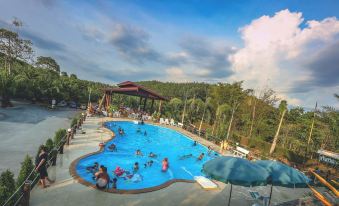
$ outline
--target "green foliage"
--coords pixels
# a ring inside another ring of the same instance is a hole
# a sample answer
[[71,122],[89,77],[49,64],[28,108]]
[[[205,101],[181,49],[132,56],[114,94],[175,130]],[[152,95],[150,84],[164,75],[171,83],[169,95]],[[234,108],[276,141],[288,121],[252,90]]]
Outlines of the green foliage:
[[56,61],[52,58],[50,57],[46,57],[41,56],[37,57],[37,61],[36,64],[37,66],[42,68],[51,70],[56,72],[60,72],[60,67]]
[[113,113],[113,112],[118,110],[118,107],[117,106],[112,104],[112,105],[109,106],[108,111],[108,112]]
[[67,133],[65,129],[59,129],[59,130],[55,132],[54,140],[54,144],[56,145],[60,144],[59,143],[66,134]]
[[[11,171],[7,170],[3,172],[2,172],[0,176],[0,203],[2,203],[1,206],[15,191],[16,187],[14,178],[14,174]],[[13,204],[13,202],[9,204],[9,205]]]
[[[19,186],[23,183],[34,168],[34,165],[31,157],[27,155],[26,156],[24,160],[21,164],[21,168],[17,179],[17,186]],[[34,179],[34,175],[33,174],[29,180],[33,180]]]
[[46,153],[47,151],[47,153],[51,151],[54,147],[54,144],[52,139],[50,138],[48,138],[45,144],[45,145],[47,149]]
[[71,128],[75,126],[77,123],[79,119],[79,117],[75,117],[72,119],[71,126],[70,124]]

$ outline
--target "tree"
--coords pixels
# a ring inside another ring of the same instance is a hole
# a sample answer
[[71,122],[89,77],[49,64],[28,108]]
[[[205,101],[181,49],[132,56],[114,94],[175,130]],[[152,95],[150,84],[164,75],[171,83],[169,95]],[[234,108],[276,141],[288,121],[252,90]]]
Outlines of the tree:
[[273,140],[270,150],[270,154],[271,156],[274,151],[278,140],[278,138],[279,134],[283,120],[287,110],[287,101],[283,100],[282,100],[279,106],[280,115],[281,115],[280,121]]
[[[3,69],[1,69],[0,77],[1,85],[0,87],[1,91],[2,102],[1,103],[2,107],[12,106],[10,99],[13,94],[14,87],[14,83],[13,81],[14,77],[12,73],[12,67],[15,61],[22,60],[26,60],[30,58],[33,51],[31,47],[32,44],[30,40],[24,40],[19,37],[18,33],[2,28],[0,28],[0,53],[3,54]],[[19,26],[21,25],[18,20],[13,21],[14,26]]]
[[59,130],[55,132],[54,141],[55,145],[58,145],[62,139],[66,134],[67,133],[65,129],[59,129]]
[[2,28],[0,28],[0,53],[4,53],[4,67],[8,73],[9,74],[11,74],[12,66],[15,60],[19,59],[20,60],[26,60],[30,58],[33,52],[32,48],[32,44],[30,40],[21,39],[18,34],[18,33]]
[[[21,164],[21,169],[18,176],[17,181],[17,187],[19,187],[26,179],[30,174],[33,169],[34,169],[34,165],[32,159],[29,155],[26,155],[25,159],[24,160]],[[33,180],[34,179],[33,174],[29,180]]]
[[47,148],[47,152],[49,152],[54,148],[54,144],[52,139],[50,138],[48,138],[45,144],[46,148]]
[[[10,196],[15,192],[15,185],[14,174],[9,170],[5,170],[7,171],[2,172],[0,176],[0,199],[1,205],[5,203]],[[14,203],[14,202],[10,202],[9,205],[15,204]]]
[[36,65],[41,68],[48,69],[52,71],[58,72],[59,74],[60,70],[60,67],[56,61],[51,57],[47,57],[39,56],[37,59]]

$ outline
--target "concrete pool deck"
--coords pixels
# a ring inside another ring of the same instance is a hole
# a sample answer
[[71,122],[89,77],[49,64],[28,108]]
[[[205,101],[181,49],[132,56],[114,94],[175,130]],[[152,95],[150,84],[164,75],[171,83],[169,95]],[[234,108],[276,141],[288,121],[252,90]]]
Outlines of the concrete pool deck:
[[[37,186],[32,190],[30,204],[33,205],[97,205],[124,205],[128,206],[145,205],[171,205],[175,206],[180,205],[226,205],[229,195],[229,185],[217,182],[219,189],[212,191],[203,190],[197,183],[175,183],[163,189],[148,193],[125,195],[127,194],[114,194],[101,191],[83,185],[77,182],[69,173],[69,168],[72,161],[86,154],[98,151],[100,142],[109,140],[112,135],[101,127],[102,121],[113,120],[108,118],[88,117],[82,127],[87,134],[76,134],[74,138],[69,146],[65,146],[63,155],[59,155],[57,165],[49,168],[49,175],[51,179],[56,180],[54,184],[44,190]],[[303,197],[309,193],[309,189],[293,189],[274,187],[272,201],[273,205]],[[250,188],[234,186],[233,189],[231,205],[251,205],[255,203],[261,203],[260,201],[254,200],[250,197],[249,192]],[[268,195],[270,187],[255,187],[250,190],[258,191],[262,195]],[[201,140],[197,137],[189,133],[190,137],[196,139],[206,145],[212,144],[205,140]],[[187,134],[180,128],[173,128],[180,132]],[[113,119],[116,120],[127,120],[125,119]]]

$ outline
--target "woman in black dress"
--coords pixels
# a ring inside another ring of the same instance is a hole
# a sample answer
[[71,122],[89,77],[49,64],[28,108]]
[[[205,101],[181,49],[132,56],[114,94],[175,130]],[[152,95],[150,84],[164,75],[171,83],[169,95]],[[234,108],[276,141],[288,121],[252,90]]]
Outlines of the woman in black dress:
[[50,184],[54,182],[48,178],[47,168],[46,166],[48,158],[48,155],[46,151],[46,147],[43,145],[41,145],[39,149],[39,155],[37,158],[36,162],[36,166],[35,170],[39,173],[40,177],[40,181],[43,188],[47,187],[46,186],[46,182],[47,180]]

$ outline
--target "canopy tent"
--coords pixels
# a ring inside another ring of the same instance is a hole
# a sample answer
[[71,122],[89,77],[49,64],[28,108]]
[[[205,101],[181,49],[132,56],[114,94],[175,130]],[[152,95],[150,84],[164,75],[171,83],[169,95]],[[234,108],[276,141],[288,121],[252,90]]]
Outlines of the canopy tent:
[[151,106],[151,110],[153,110],[154,101],[156,100],[160,100],[160,104],[159,111],[160,109],[162,100],[163,101],[167,101],[169,100],[165,97],[143,86],[130,81],[124,81],[126,82],[119,83],[117,88],[106,88],[104,92],[104,95],[102,105],[107,109],[110,105],[112,100],[112,96],[114,93],[140,97],[139,104],[140,109],[142,104],[143,108],[143,111],[145,111],[148,99],[152,100]]

